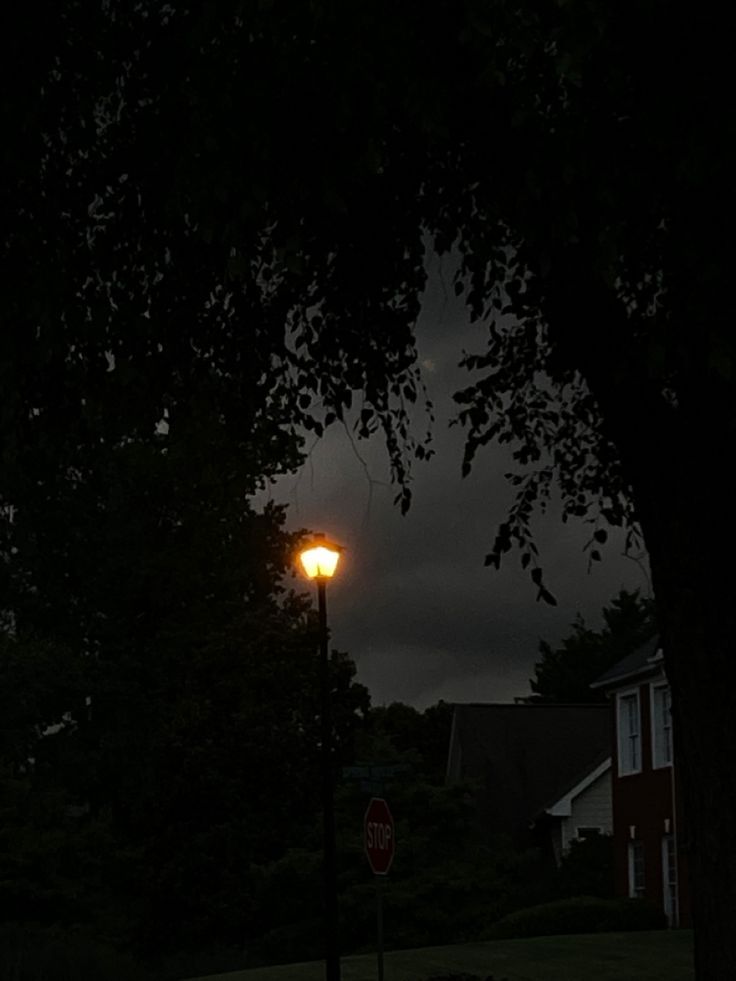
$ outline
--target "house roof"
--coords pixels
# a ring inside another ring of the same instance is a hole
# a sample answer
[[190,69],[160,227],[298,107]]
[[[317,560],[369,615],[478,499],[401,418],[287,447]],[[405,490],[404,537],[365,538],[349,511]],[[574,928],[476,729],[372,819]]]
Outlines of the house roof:
[[616,687],[620,683],[625,682],[638,676],[647,674],[657,669],[661,662],[659,636],[651,638],[630,654],[615,664],[595,680],[589,687],[594,688]]
[[608,750],[604,750],[597,760],[576,776],[561,793],[555,794],[554,798],[548,802],[542,811],[548,815],[561,817],[570,815],[573,801],[612,767],[612,759]]
[[514,834],[524,830],[549,802],[557,800],[611,752],[610,709],[608,705],[569,705],[534,703],[530,704],[468,704],[455,706],[448,769],[448,780],[474,780],[478,786],[478,802],[484,824],[489,831]]

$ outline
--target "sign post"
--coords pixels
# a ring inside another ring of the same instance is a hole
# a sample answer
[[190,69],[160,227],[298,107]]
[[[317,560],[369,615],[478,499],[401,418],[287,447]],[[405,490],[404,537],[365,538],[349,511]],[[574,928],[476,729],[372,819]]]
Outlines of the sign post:
[[382,877],[387,875],[393,861],[395,850],[395,827],[391,812],[386,801],[381,798],[372,798],[367,807],[364,818],[364,847],[369,864],[375,876],[376,890],[378,981],[384,981],[384,964],[383,911]]
[[376,895],[376,912],[377,934],[377,981],[384,981],[384,948],[383,925],[383,900],[382,877],[379,875],[375,875]]

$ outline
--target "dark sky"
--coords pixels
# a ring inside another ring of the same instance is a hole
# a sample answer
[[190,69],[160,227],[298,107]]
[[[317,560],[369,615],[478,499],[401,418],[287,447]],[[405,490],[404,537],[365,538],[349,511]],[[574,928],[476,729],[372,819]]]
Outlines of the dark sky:
[[538,540],[546,581],[559,602],[555,609],[538,601],[527,572],[521,572],[518,553],[509,553],[499,572],[482,564],[512,495],[503,474],[513,468],[507,452],[495,445],[482,450],[469,477],[460,479],[464,431],[447,426],[455,408],[450,395],[468,382],[457,365],[462,349],[483,349],[483,327],[471,327],[463,306],[452,294],[447,267],[434,260],[417,333],[426,383],[436,411],[434,459],[415,468],[412,508],[404,518],[392,502],[396,490],[389,485],[385,450],[379,437],[353,444],[345,430],[333,427],[315,446],[299,474],[282,480],[271,492],[275,499],[289,504],[288,527],[321,530],[347,548],[337,576],[328,589],[328,613],[334,646],[349,652],[357,664],[358,679],[369,687],[375,705],[400,700],[422,708],[437,701],[507,701],[526,693],[541,638],[554,642],[564,636],[578,611],[592,627],[600,622],[600,610],[621,587],[649,592],[647,574],[640,564],[623,555],[622,535],[612,535],[599,563],[588,574],[588,560],[582,549],[591,532],[582,523],[564,525],[553,512],[538,521]]

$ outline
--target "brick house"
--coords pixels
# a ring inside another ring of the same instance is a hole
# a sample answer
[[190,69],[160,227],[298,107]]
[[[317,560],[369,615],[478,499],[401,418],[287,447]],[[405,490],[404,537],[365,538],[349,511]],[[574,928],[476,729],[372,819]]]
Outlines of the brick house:
[[613,745],[612,788],[615,881],[616,892],[621,896],[644,897],[661,906],[671,926],[687,926],[691,923],[682,812],[678,791],[673,744],[669,686],[665,673],[662,653],[658,640],[653,639],[616,664],[593,683],[592,687],[603,691],[609,696]]

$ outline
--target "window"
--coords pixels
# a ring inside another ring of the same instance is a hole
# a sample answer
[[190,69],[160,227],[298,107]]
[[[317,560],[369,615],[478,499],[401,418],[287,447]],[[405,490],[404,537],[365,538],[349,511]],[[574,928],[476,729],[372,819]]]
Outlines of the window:
[[629,898],[642,898],[645,894],[645,874],[644,849],[642,841],[638,840],[629,841]]
[[663,908],[670,926],[677,926],[678,921],[677,894],[677,866],[674,835],[664,835],[662,842]]
[[577,838],[581,840],[597,837],[601,834],[602,829],[598,826],[590,826],[586,827],[579,827],[576,829],[577,833]]
[[639,705],[639,690],[618,696],[618,730],[619,774],[623,775],[640,772],[641,768],[640,712]]
[[653,767],[659,768],[671,765],[673,757],[671,703],[670,687],[666,684],[652,686],[652,731]]

